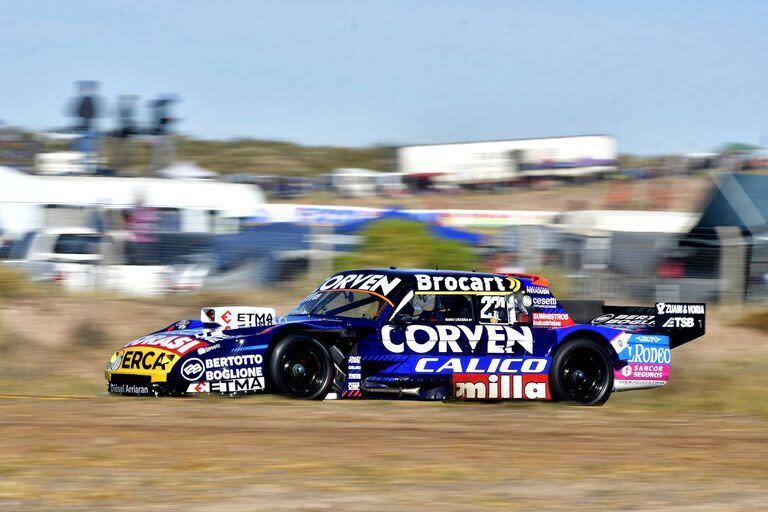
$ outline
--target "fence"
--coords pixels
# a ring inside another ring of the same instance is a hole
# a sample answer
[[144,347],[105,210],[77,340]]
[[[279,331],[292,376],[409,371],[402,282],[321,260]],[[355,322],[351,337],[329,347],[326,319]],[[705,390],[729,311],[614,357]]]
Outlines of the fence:
[[[173,212],[160,212],[152,228],[137,235],[126,221],[127,211],[84,207],[78,209],[45,207],[39,220],[4,216],[0,221],[23,226],[41,224],[40,228],[22,235],[8,233],[0,252],[7,264],[23,269],[35,280],[50,280],[72,290],[107,289],[121,293],[149,295],[200,290],[240,290],[272,286],[307,275],[330,274],[335,254],[357,248],[358,238],[349,223],[333,228],[328,219],[349,219],[350,212],[317,207],[291,210],[292,222],[259,222],[251,217],[247,222],[228,223],[213,219],[207,226],[207,232],[180,232],[180,225],[173,222]],[[762,301],[768,299],[768,244],[757,238],[744,239],[738,231],[721,229],[710,240],[681,240],[680,234],[586,229],[554,223],[556,219],[541,212],[514,217],[535,223],[500,228],[501,219],[512,219],[510,212],[445,211],[437,212],[420,211],[404,218],[456,226],[462,218],[466,222],[492,221],[472,243],[483,240],[476,249],[481,266],[500,271],[551,272],[572,297],[641,303],[655,301]],[[31,209],[16,210],[16,216],[30,215]],[[326,223],[313,224],[317,211]],[[0,204],[0,212],[9,212],[8,205]]]

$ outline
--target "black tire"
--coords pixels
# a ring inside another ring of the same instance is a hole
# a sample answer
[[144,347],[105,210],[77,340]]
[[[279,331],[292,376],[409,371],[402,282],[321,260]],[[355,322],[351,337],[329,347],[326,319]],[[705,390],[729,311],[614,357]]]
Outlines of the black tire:
[[614,380],[612,359],[607,349],[596,342],[588,339],[575,339],[565,343],[554,355],[550,369],[549,379],[553,400],[570,402],[585,405],[603,405],[608,399],[613,389]]
[[323,400],[333,386],[335,371],[334,364],[328,351],[325,346],[313,337],[303,334],[294,334],[280,341],[272,352],[269,363],[269,371],[270,381],[277,393],[296,398],[311,400]]

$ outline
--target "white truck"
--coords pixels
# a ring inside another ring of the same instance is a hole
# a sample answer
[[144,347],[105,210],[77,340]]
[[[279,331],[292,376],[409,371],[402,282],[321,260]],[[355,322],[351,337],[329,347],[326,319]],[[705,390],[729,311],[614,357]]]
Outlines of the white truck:
[[116,242],[111,236],[100,233],[92,229],[80,227],[59,227],[30,232],[15,242],[5,263],[26,272],[31,280],[39,282],[52,282],[69,291],[87,291],[102,289],[128,295],[158,295],[168,291],[172,281],[173,267],[164,265],[130,265],[118,264],[121,258],[115,257],[109,262],[109,255],[117,255]]

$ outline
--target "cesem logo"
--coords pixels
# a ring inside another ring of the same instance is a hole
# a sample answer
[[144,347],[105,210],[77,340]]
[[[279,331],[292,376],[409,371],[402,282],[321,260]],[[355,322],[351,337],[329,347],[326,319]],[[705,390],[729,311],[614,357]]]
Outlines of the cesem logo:
[[181,374],[186,380],[193,381],[197,380],[201,378],[204,372],[204,364],[200,359],[196,358],[191,358],[184,362],[181,369]]
[[221,315],[222,321],[223,319],[226,324],[229,324],[231,319],[231,312],[228,310]]

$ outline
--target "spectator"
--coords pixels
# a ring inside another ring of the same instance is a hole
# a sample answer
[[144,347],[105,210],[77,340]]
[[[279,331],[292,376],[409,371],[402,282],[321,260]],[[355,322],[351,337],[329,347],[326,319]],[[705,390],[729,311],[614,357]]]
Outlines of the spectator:
[[127,221],[130,239],[128,254],[128,259],[130,264],[144,265],[151,264],[155,261],[154,254],[154,243],[157,239],[152,234],[157,231],[158,222],[160,218],[156,209],[151,207],[145,206],[145,200],[143,195],[137,195],[135,206],[130,210]]

